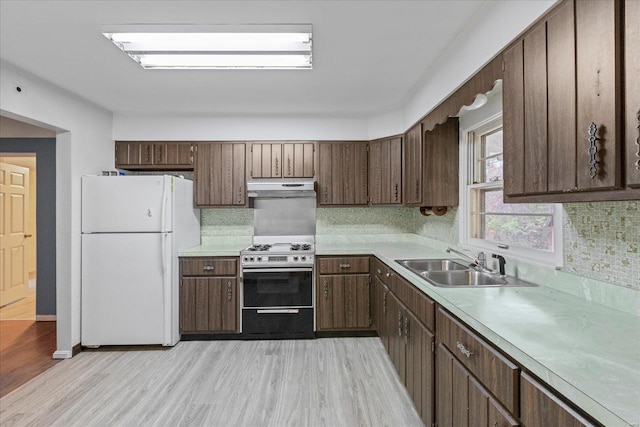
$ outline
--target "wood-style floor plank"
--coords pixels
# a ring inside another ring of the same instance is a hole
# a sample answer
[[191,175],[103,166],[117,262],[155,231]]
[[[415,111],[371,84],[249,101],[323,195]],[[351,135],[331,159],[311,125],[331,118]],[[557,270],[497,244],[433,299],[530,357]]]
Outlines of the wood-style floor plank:
[[56,322],[36,322],[32,320],[2,320],[0,324],[0,397],[4,396],[53,366],[60,361],[51,359],[56,348]]
[[421,421],[378,338],[328,338],[313,340],[250,341],[200,341],[182,342],[172,349],[151,348],[107,349],[83,352],[71,359],[62,362],[0,400],[0,424],[5,426],[44,425],[85,426],[254,426],[422,426]]

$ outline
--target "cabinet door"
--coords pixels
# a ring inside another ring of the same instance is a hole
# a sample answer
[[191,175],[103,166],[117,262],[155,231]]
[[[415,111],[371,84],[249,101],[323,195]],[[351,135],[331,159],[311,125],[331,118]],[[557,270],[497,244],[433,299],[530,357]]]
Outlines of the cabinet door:
[[422,201],[422,127],[420,122],[405,133],[403,154],[404,158],[404,178],[403,182],[404,196],[404,205],[420,206]]
[[539,427],[555,425],[559,426],[568,427],[590,426],[593,425],[582,417],[575,411],[559,399],[547,388],[525,373],[521,373],[521,417],[522,425],[526,427]]
[[525,144],[524,151],[524,160],[525,180],[524,185],[525,193],[530,194],[547,192],[547,81],[546,58],[546,26],[544,22],[534,28],[525,36],[524,43],[524,124],[525,122],[524,135]]
[[343,276],[332,275],[330,276],[319,276],[320,287],[318,287],[317,304],[317,330],[328,330],[344,328],[345,324],[345,306],[344,295],[345,297]]
[[640,4],[637,0],[625,0],[625,74],[626,78],[625,85],[625,114],[626,118],[625,123],[626,163],[626,184],[630,187],[640,187],[640,77],[640,56],[637,52],[640,44]]
[[504,142],[503,146],[504,164],[504,194],[508,196],[524,195],[524,146],[525,142],[524,137],[525,122],[524,117],[524,55],[523,42],[519,41],[503,53],[503,128]]
[[195,168],[195,205],[202,207],[229,206],[242,206],[246,205],[245,156],[245,143],[201,143],[197,145]]
[[621,183],[622,119],[621,87],[622,83],[621,60],[622,53],[621,32],[621,1],[575,1],[576,39],[577,106],[577,183],[579,190],[620,187]]
[[327,143],[319,143],[319,170],[318,181],[320,194],[318,200],[320,205],[366,205],[368,201],[368,169],[367,142]]
[[405,350],[404,323],[404,308],[393,294],[389,293],[387,297],[387,309],[389,313],[389,322],[388,326],[389,336],[389,356],[403,384],[405,384],[406,378],[406,363]]
[[315,174],[314,159],[315,145],[312,143],[284,143],[282,146],[282,176],[286,178],[313,178]]
[[238,332],[238,312],[237,283],[235,277],[221,278],[206,278],[183,278],[181,282],[180,305],[180,325],[181,333],[229,333]]
[[438,390],[436,397],[436,424],[440,427],[469,427],[468,416],[468,374],[464,367],[458,363],[454,356],[441,344],[437,348],[436,367],[436,390]]
[[373,141],[370,143],[369,160],[369,181],[370,187],[369,191],[371,204],[401,204],[401,161],[402,141],[401,137],[381,140]]
[[278,178],[282,177],[282,144],[276,143],[253,143],[251,146],[251,178]]
[[431,131],[423,132],[423,190],[422,205],[427,206],[456,206],[460,203],[458,198],[459,180],[459,122],[457,117],[451,117],[443,125],[438,125]]
[[[515,427],[520,425],[516,419],[490,395],[490,394],[444,346],[440,344],[438,348],[436,372],[438,394],[436,398],[437,416],[437,425],[451,427],[473,427],[477,426],[500,427]],[[564,425],[563,423],[552,422],[546,425]]]
[[434,358],[434,343],[435,337],[430,331],[419,322],[412,312],[405,310],[405,317],[406,363],[405,385],[412,399],[417,410],[426,426],[432,425],[434,421],[434,409],[433,405],[434,393],[434,375],[435,371]]
[[330,330],[369,329],[371,316],[369,280],[369,275],[340,275],[326,276],[319,276],[320,286],[318,290],[317,300],[318,318],[318,330]]
[[154,160],[153,162],[155,166],[173,166],[177,167],[190,166],[193,164],[193,159],[192,146],[190,143],[178,142],[162,142],[162,143],[153,143],[153,152]]

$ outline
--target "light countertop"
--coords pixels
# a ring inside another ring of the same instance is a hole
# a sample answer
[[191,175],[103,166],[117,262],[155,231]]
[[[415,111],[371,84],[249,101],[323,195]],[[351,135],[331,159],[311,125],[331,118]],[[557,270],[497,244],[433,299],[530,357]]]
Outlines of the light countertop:
[[[524,287],[455,289],[435,287],[395,262],[398,259],[438,258],[457,258],[445,252],[411,241],[378,241],[370,240],[357,243],[342,242],[331,243],[320,242],[316,244],[316,255],[374,255],[488,340],[606,426],[640,426],[640,317],[585,300],[544,286]],[[181,252],[179,256],[238,256],[243,246],[228,244],[214,244],[194,248]]]

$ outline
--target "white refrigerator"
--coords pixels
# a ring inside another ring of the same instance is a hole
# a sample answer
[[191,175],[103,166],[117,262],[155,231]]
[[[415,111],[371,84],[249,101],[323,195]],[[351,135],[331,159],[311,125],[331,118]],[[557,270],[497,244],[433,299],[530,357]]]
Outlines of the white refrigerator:
[[193,208],[193,181],[166,175],[133,176],[82,176],[82,225],[81,344],[85,346],[159,344],[173,347],[179,340],[179,272],[177,252],[200,244],[200,229],[199,210]]

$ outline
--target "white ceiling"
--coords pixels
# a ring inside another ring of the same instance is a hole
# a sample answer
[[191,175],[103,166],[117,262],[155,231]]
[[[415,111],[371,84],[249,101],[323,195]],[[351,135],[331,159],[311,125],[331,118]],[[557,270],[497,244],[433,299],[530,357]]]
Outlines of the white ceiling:
[[[483,0],[438,1],[432,0],[355,1],[269,0],[245,1],[53,1],[0,0],[0,58],[47,80],[113,112],[130,113],[281,114],[291,115],[366,116],[395,109],[411,95],[446,48],[488,2]],[[101,33],[102,25],[137,24],[184,24],[309,23],[313,25],[313,70],[202,70],[196,71],[144,70],[110,43]]]

